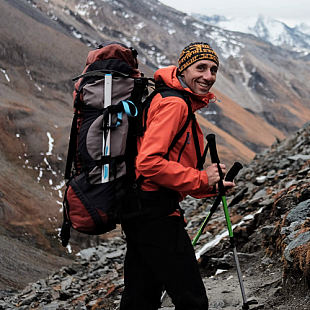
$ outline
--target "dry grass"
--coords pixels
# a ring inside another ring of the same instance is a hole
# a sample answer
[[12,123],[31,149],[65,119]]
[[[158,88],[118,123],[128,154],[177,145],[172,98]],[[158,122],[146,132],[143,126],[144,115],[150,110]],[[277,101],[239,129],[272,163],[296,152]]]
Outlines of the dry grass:
[[310,242],[307,243],[302,245],[294,249],[290,252],[290,256],[292,257],[293,261],[293,266],[294,270],[299,271],[301,271],[305,279],[309,282],[310,280]]

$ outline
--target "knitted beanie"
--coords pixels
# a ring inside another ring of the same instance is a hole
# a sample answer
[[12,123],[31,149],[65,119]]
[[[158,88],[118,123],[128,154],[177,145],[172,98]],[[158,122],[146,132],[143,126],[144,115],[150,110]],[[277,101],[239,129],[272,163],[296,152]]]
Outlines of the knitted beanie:
[[179,67],[179,71],[180,73],[190,66],[194,63],[200,60],[210,60],[214,62],[218,65],[219,65],[219,61],[218,57],[216,53],[207,43],[199,42],[194,42],[184,48],[180,56],[178,61]]

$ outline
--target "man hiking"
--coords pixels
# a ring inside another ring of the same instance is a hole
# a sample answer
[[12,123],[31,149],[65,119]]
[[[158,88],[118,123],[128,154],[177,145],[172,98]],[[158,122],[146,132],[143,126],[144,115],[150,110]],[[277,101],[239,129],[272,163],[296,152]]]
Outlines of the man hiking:
[[[120,307],[121,310],[154,310],[160,308],[160,299],[163,288],[167,291],[173,302],[176,310],[208,310],[208,300],[190,239],[185,229],[183,214],[178,203],[189,194],[197,199],[215,195],[215,186],[220,179],[219,173],[216,164],[212,164],[205,169],[196,169],[200,157],[203,152],[204,138],[200,126],[192,116],[188,123],[188,116],[192,114],[198,109],[208,106],[208,102],[214,102],[215,96],[209,91],[215,82],[219,64],[217,54],[207,43],[195,42],[184,48],[178,61],[179,67],[171,66],[157,70],[154,77],[157,86],[162,88],[154,97],[147,111],[146,130],[143,137],[138,138],[138,155],[136,159],[136,175],[138,179],[140,203],[136,207],[140,211],[137,216],[123,221],[122,226],[126,236],[127,244],[127,251],[124,266],[124,276],[125,286]],[[224,182],[224,186],[234,186],[234,182]],[[226,173],[225,165],[219,164],[224,174]],[[127,203],[130,207],[135,208],[135,204]],[[177,141],[173,142],[177,135]]]

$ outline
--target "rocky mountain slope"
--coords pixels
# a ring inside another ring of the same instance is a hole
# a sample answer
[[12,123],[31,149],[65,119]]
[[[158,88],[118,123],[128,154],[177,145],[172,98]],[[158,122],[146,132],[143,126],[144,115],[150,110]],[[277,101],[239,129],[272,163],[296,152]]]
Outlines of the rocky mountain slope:
[[[61,212],[64,184],[63,175],[72,115],[72,95],[73,85],[71,79],[83,70],[88,52],[102,39],[111,39],[134,45],[139,52],[142,72],[151,77],[154,70],[160,66],[176,63],[180,50],[191,41],[198,40],[209,41],[219,53],[221,64],[217,85],[214,91],[221,102],[201,111],[198,117],[205,133],[215,132],[222,163],[230,165],[236,160],[248,164],[256,153],[268,147],[278,139],[283,140],[288,133],[300,127],[309,117],[309,71],[306,60],[292,53],[262,42],[249,35],[232,33],[202,23],[185,14],[166,7],[157,1],[107,1],[94,2],[66,0],[48,0],[42,1],[6,0],[0,2],[0,97],[0,164],[0,243],[3,250],[0,254],[0,262],[4,272],[0,273],[0,287],[20,288],[64,264],[74,257],[72,253],[96,244],[101,240],[74,235],[68,249],[61,248],[58,236],[62,218]],[[43,264],[46,259],[50,264]]]
[[140,61],[153,70],[159,67],[171,64],[175,64],[182,48],[192,41],[208,41],[218,53],[221,61],[221,68],[216,88],[243,107],[258,115],[266,122],[279,129],[285,134],[294,131],[307,121],[310,105],[309,95],[310,91],[309,84],[305,82],[309,79],[308,58],[304,53],[289,51],[247,34],[228,31],[197,20],[186,14],[165,6],[157,0],[116,1],[58,0],[28,0],[34,5],[36,9],[48,16],[66,31],[75,37],[91,46],[95,46],[102,38],[118,40],[135,47],[140,52]]
[[[242,169],[236,180],[236,189],[226,197],[229,205],[239,197],[237,203],[230,208],[230,216],[234,231],[246,295],[251,309],[309,309],[309,288],[310,216],[309,212],[310,202],[310,123],[309,123],[280,143],[275,143],[263,154],[257,155],[251,163]],[[5,309],[68,309],[118,309],[124,283],[123,276],[123,265],[126,248],[124,236],[120,235],[103,242],[97,246],[80,251],[73,263],[27,286],[19,292],[1,291],[0,308]],[[222,308],[230,310],[242,308],[243,302],[235,268],[235,263],[229,243],[223,210],[221,206],[212,217],[205,231],[201,236],[195,248],[209,299],[210,310]],[[212,205],[213,200],[209,199],[198,200],[187,198],[182,204],[188,221],[187,228],[189,235],[194,237]],[[163,309],[173,309],[170,299],[166,297],[163,302]]]

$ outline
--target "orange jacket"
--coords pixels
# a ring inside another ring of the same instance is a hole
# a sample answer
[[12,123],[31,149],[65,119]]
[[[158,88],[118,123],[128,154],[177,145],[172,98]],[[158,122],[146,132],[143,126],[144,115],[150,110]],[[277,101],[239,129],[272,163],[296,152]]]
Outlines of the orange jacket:
[[[146,131],[143,137],[138,139],[138,155],[136,158],[136,173],[138,177],[141,173],[146,178],[141,185],[142,190],[147,191],[156,191],[161,186],[174,190],[178,192],[180,201],[188,195],[198,198],[213,196],[210,192],[213,188],[209,186],[207,172],[196,170],[197,160],[195,146],[192,134],[192,122],[191,120],[184,134],[171,151],[169,157],[169,161],[163,158],[167,151],[175,135],[179,132],[186,121],[188,113],[188,108],[186,103],[182,98],[171,96],[163,98],[160,93],[155,95],[148,111]],[[209,100],[214,98],[214,94],[200,95],[195,94],[188,88],[183,88],[176,74],[177,69],[174,65],[155,71],[155,81],[162,81],[168,86],[178,90],[187,91],[189,95],[193,112],[208,105]],[[204,140],[203,133],[197,121],[196,124],[197,132],[202,155],[204,146]],[[182,147],[187,144],[181,153]]]

